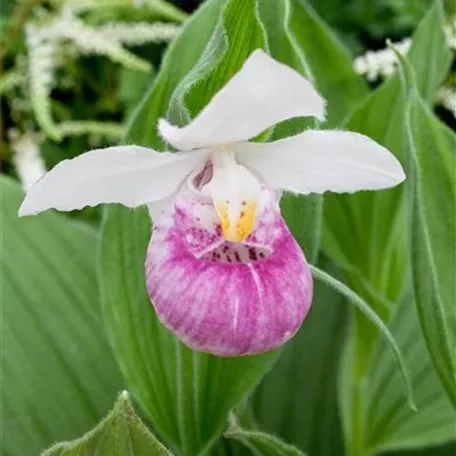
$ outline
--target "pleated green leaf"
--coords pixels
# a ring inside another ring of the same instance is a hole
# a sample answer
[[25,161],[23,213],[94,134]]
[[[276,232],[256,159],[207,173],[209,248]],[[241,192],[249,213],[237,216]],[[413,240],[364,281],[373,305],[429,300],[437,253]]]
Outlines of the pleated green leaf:
[[1,307],[1,379],[0,388],[1,424],[0,453],[11,456],[35,456],[56,441],[71,439],[84,433],[98,422],[105,414],[123,383],[117,366],[109,348],[101,317],[95,263],[97,233],[93,229],[54,213],[19,219],[17,212],[24,195],[18,184],[3,176],[0,180],[2,232],[2,249],[0,271],[2,288]]
[[266,30],[271,54],[275,57],[292,66],[310,79],[328,102],[327,108],[328,126],[338,126],[368,93],[368,88],[366,83],[354,70],[352,61],[348,52],[328,27],[317,14],[306,0],[264,0],[259,2],[259,11]]
[[456,409],[456,224],[455,220],[456,186],[455,174],[456,166],[456,135],[442,124],[419,98],[414,91],[409,103],[408,122],[411,169],[413,184],[409,193],[409,204],[412,208],[410,227],[412,239],[412,273],[415,298],[422,328],[432,361],[451,401]]
[[256,49],[265,49],[265,37],[263,29],[257,16],[256,5],[256,0],[243,0],[233,1],[226,1],[222,10],[219,21],[209,42],[197,63],[177,87],[173,95],[168,115],[172,122],[180,125],[188,123],[190,119],[194,118],[199,112],[242,66],[250,54]]
[[[395,188],[379,192],[364,192],[353,195],[329,195],[325,199],[325,226],[323,238],[324,248],[337,262],[343,271],[344,281],[370,304],[383,320],[391,325],[399,325],[398,320],[413,334],[406,344],[401,338],[404,334],[392,331],[411,373],[418,410],[416,414],[411,411],[400,389],[399,375],[388,353],[377,354],[379,339],[374,327],[356,313],[342,365],[340,388],[341,413],[348,453],[361,454],[373,448],[401,448],[435,444],[451,439],[448,426],[451,422],[448,404],[428,357],[420,351],[424,346],[417,320],[409,316],[410,321],[397,319],[413,313],[414,300],[408,294],[405,304],[403,299],[408,290],[408,250],[404,193],[410,181]],[[396,73],[374,92],[347,122],[347,128],[366,134],[391,150],[406,168],[405,139],[405,116],[407,104],[407,93],[401,86],[400,78]],[[416,72],[416,82],[419,92],[428,102],[433,101],[437,88],[447,72],[450,58],[445,36],[443,15],[439,2],[435,2],[415,33],[408,56],[412,67]],[[380,382],[394,385],[394,389],[380,390],[372,396],[368,391]],[[421,432],[420,420],[439,415],[441,421],[429,420],[425,431]],[[388,430],[374,423],[388,422],[393,419]],[[395,404],[389,409],[382,409],[378,404]],[[423,70],[431,62],[433,71]],[[427,380],[423,384],[420,375]],[[403,305],[401,312],[396,308]]]
[[399,305],[390,327],[410,371],[418,411],[414,412],[409,407],[403,392],[402,380],[391,355],[383,341],[377,346],[368,375],[369,381],[366,387],[365,419],[367,424],[365,428],[367,448],[374,450],[416,448],[440,444],[456,438],[455,429],[456,415],[441,385],[438,377],[430,361],[421,332],[413,299],[409,295]]
[[164,144],[158,134],[156,126],[157,119],[166,115],[172,93],[190,70],[194,67],[204,50],[212,35],[217,24],[221,8],[224,3],[224,0],[209,0],[185,23],[179,35],[171,44],[163,59],[160,72],[130,120],[128,128],[128,138],[133,139],[139,144],[163,150]]
[[[144,265],[147,246],[151,233],[150,220],[145,210],[130,211],[120,207],[111,207],[106,211],[102,239],[101,257],[105,314],[108,329],[117,357],[130,389],[152,421],[160,436],[184,455],[194,456],[207,451],[222,434],[228,413],[254,388],[278,356],[278,352],[239,358],[221,358],[194,352],[177,341],[158,321],[146,292]],[[196,104],[203,96],[207,100],[219,86],[227,81],[242,64],[249,53],[260,44],[262,34],[260,25],[256,18],[256,3],[252,0],[222,2],[213,0],[206,3],[188,22],[181,35],[171,46],[165,59],[161,73],[132,120],[126,139],[127,143],[139,143],[159,149],[163,147],[156,133],[156,123],[159,117],[165,115],[174,89],[173,106],[170,115],[172,121],[176,121],[176,113],[193,112],[203,107]],[[207,40],[218,49],[225,49],[226,60],[208,60],[204,50]],[[194,96],[188,74],[193,75],[198,83],[199,95]],[[191,70],[202,66],[210,71],[206,73]],[[212,78],[212,71],[217,75],[217,80]]]
[[344,284],[333,277],[324,271],[314,266],[311,266],[312,274],[315,279],[325,284],[345,297],[349,303],[353,304],[366,319],[372,323],[388,343],[388,347],[392,353],[398,369],[400,371],[404,385],[404,389],[411,409],[416,409],[411,380],[401,352],[394,337],[391,333],[388,328],[379,316],[373,312],[369,304],[356,293]]
[[298,334],[286,345],[280,358],[255,391],[253,398],[253,409],[260,428],[265,430],[296,446],[305,453],[315,456],[343,455],[342,431],[338,412],[336,387],[340,353],[346,331],[347,309],[342,297],[335,291],[317,282],[312,307]]
[[[325,250],[343,266],[349,265],[362,275],[362,280],[352,277],[350,286],[357,289],[363,286],[361,282],[365,279],[392,301],[396,299],[404,285],[407,254],[405,247],[403,224],[401,218],[404,184],[395,188],[378,192],[362,192],[352,195],[341,195],[329,194],[325,195],[325,221],[323,233],[323,242]],[[346,124],[344,128],[365,134],[386,147],[405,165],[404,114],[406,107],[405,97],[399,78],[396,73],[371,94],[361,106],[355,111]],[[450,52],[447,46],[444,28],[444,19],[439,2],[436,1],[414,34],[408,57],[417,77],[417,86],[420,93],[427,101],[433,101],[438,87],[447,73],[450,61]]]
[[42,456],[85,456],[89,455],[110,456],[171,456],[170,452],[154,437],[136,414],[128,398],[128,394],[125,390],[119,397],[113,409],[95,428],[83,436],[71,442],[65,442],[57,444],[45,452]]

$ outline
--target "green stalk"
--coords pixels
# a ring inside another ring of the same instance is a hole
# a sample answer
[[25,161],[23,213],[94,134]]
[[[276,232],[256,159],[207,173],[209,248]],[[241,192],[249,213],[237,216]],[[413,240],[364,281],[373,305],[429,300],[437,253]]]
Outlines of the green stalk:
[[365,437],[366,437],[365,426],[366,421],[365,394],[365,378],[368,368],[368,362],[372,349],[373,344],[368,342],[368,337],[369,328],[366,328],[366,323],[363,317],[358,310],[355,310],[353,315],[354,347],[354,355],[352,359],[351,374],[352,379],[351,400],[351,434],[352,438],[350,456],[365,456],[368,454]]

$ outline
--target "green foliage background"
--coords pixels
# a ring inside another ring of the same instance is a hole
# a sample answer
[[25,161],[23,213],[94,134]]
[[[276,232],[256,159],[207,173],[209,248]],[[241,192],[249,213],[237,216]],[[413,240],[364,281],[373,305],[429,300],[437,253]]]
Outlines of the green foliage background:
[[[456,273],[455,184],[456,124],[447,112],[433,109],[437,91],[450,72],[453,58],[443,29],[455,13],[453,2],[390,0],[367,2],[363,0],[238,0],[176,1],[170,11],[166,2],[149,0],[148,10],[108,6],[88,12],[83,18],[94,26],[108,20],[183,22],[181,32],[166,50],[164,44],[148,44],[132,50],[154,66],[154,71],[144,74],[101,57],[83,57],[69,70],[75,81],[69,90],[58,86],[52,92],[51,111],[56,119],[91,119],[118,123],[126,133],[120,140],[164,150],[155,128],[158,117],[167,116],[175,123],[187,123],[238,70],[252,50],[261,47],[311,80],[328,101],[328,121],[317,127],[347,129],[364,133],[390,149],[401,161],[409,178],[401,187],[377,193],[299,197],[286,194],[281,203],[283,215],[311,263],[318,284],[312,310],[296,337],[276,352],[250,357],[225,359],[194,352],[180,343],[159,323],[145,293],[143,263],[151,225],[145,209],[131,211],[119,206],[92,209],[69,215],[51,213],[19,220],[16,215],[23,193],[17,180],[7,131],[12,127],[41,133],[40,150],[48,168],[96,145],[107,145],[115,140],[107,134],[88,132],[56,142],[29,111],[16,118],[7,95],[2,96],[1,137],[1,302],[0,451],[7,456],[62,455],[290,455],[448,455],[456,453],[455,280]],[[396,73],[382,83],[370,87],[353,69],[353,55],[383,46],[386,38],[400,39],[412,35],[412,47]],[[38,5],[52,10],[54,2],[0,1],[3,45],[15,30],[15,40],[1,56],[3,69],[11,68],[25,49],[23,28]],[[275,139],[295,134],[312,125],[298,118],[279,125],[270,134]],[[393,349],[398,350],[411,382],[412,392],[407,389]]]

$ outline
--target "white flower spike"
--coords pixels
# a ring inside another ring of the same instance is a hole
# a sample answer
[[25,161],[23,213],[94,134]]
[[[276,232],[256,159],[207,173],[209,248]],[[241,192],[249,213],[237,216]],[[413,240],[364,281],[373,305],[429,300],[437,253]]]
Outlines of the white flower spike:
[[323,120],[325,102],[308,81],[292,69],[276,61],[260,50],[256,50],[247,60],[242,68],[213,98],[194,120],[184,127],[178,128],[161,119],[159,125],[161,135],[181,153],[161,153],[139,146],[121,146],[91,151],[74,159],[61,162],[30,189],[19,211],[19,215],[31,215],[51,208],[70,210],[101,203],[120,203],[130,207],[148,204],[154,227],[146,258],[146,282],[149,295],[160,319],[178,338],[194,349],[220,355],[242,355],[272,350],[293,336],[307,314],[312,298],[312,278],[303,254],[280,215],[277,189],[303,194],[382,189],[397,185],[405,179],[401,165],[390,152],[366,136],[346,131],[308,131],[292,137],[269,143],[247,142],[270,126],[293,117],[313,116]]

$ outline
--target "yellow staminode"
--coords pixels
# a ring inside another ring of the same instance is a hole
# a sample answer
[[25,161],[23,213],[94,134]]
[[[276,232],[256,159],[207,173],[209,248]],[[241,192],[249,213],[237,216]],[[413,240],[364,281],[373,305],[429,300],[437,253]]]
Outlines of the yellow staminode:
[[212,155],[212,161],[214,168],[212,179],[208,184],[206,184],[203,191],[212,198],[216,210],[221,221],[222,233],[224,238],[232,242],[243,242],[250,234],[254,229],[255,225],[259,199],[261,191],[261,185],[255,176],[246,168],[236,162],[234,151],[226,148]]
[[215,204],[217,212],[221,221],[223,237],[232,242],[241,242],[245,240],[254,229],[257,209],[257,200],[242,201],[238,208],[234,209],[228,200],[226,201],[218,202]]

